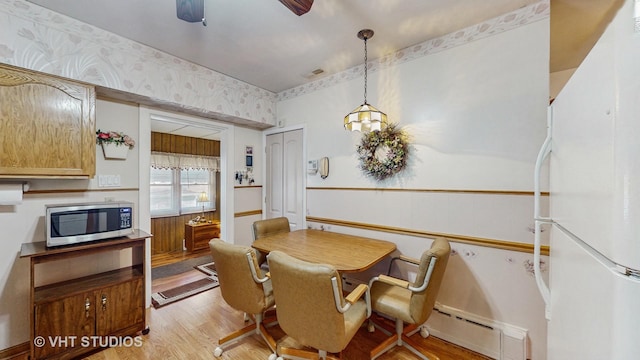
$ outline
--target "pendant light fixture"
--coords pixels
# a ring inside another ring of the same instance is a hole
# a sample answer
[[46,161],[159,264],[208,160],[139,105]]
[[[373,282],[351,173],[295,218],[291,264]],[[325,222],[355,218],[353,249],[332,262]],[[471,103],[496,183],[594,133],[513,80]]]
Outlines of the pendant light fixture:
[[387,127],[387,115],[374,107],[367,103],[367,48],[367,40],[374,36],[374,31],[369,29],[363,29],[357,33],[358,38],[364,40],[364,51],[365,55],[364,60],[364,103],[345,116],[344,121],[344,128],[351,131],[360,131],[364,133],[372,131],[378,131]]

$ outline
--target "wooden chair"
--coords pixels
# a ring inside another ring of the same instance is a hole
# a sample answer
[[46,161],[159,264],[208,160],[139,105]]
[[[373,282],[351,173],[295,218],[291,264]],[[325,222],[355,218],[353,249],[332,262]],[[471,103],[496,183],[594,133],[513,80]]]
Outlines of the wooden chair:
[[361,284],[347,296],[343,297],[341,277],[336,269],[329,265],[317,264],[299,260],[279,251],[271,251],[267,257],[269,265],[276,304],[276,312],[280,327],[287,335],[284,340],[278,342],[277,353],[281,358],[337,359],[327,353],[340,353],[348,344],[370,314],[369,302],[361,298],[366,295],[367,285]]
[[[415,281],[411,282],[386,275],[380,275],[371,279],[369,287],[372,311],[382,314],[395,319],[395,332],[384,330],[390,337],[373,349],[370,354],[372,360],[378,357],[396,346],[404,346],[422,359],[428,360],[427,354],[419,350],[417,344],[409,337],[420,330],[422,336],[427,338],[428,332],[421,326],[429,317],[432,312],[448,261],[451,249],[448,241],[444,238],[436,238],[430,248],[424,252],[419,260],[403,256],[392,259],[390,267],[396,259],[417,266],[417,273]],[[370,318],[369,331],[374,332],[374,325],[379,328],[384,329],[382,325],[376,324]],[[405,328],[403,323],[410,324]]]
[[266,330],[264,323],[276,319],[265,319],[264,314],[275,305],[274,298],[270,280],[259,267],[257,262],[256,251],[249,247],[229,244],[219,239],[211,239],[209,245],[215,265],[222,296],[227,303],[235,309],[250,314],[254,322],[218,340],[219,345],[214,352],[214,357],[220,357],[226,347],[248,336],[259,334],[273,352],[268,360],[276,359],[276,341]]

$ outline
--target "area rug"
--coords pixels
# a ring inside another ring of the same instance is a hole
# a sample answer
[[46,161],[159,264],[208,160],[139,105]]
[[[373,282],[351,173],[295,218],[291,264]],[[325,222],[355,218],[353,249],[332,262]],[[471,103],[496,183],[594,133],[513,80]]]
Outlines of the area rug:
[[211,276],[170,289],[152,294],[152,304],[155,309],[177,301],[219,286],[217,278]]
[[216,272],[215,263],[213,262],[195,266],[196,269],[210,276],[214,276],[217,275]]
[[185,260],[171,264],[152,268],[151,275],[154,280],[186,272],[192,270],[196,266],[209,263],[212,261],[211,255],[208,255],[199,257]]

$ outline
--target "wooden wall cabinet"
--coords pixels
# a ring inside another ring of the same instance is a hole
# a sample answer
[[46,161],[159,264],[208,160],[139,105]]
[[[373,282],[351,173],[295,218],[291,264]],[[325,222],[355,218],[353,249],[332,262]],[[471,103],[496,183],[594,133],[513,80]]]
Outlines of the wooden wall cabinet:
[[0,178],[36,178],[59,177],[87,178],[95,175],[96,150],[95,131],[95,87],[23,69],[0,64]]
[[[146,239],[152,235],[137,230],[131,236],[74,246],[47,249],[44,242],[23,244],[20,257],[29,257],[31,264],[31,320],[31,359],[73,358],[108,343],[110,338],[116,337],[133,336],[140,332],[145,334],[149,331],[146,326],[145,293],[145,263],[144,258]],[[132,265],[110,271],[37,287],[35,285],[36,265],[44,262],[63,261],[71,257],[84,256],[101,252],[126,249],[132,248]],[[41,340],[44,346],[37,346]],[[52,343],[52,341],[64,341],[61,343]]]
[[185,224],[185,244],[188,251],[192,251],[208,249],[209,245],[208,244],[211,239],[219,237],[219,232],[220,230],[219,223],[215,221],[211,223],[201,223],[191,224],[189,223]]

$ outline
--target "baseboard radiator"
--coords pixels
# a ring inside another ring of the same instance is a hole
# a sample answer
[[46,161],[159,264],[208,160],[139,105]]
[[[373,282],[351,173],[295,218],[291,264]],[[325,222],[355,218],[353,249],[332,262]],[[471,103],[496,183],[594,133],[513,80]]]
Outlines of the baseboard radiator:
[[504,360],[526,360],[528,354],[527,343],[527,330],[513,325],[477,316],[464,311],[436,303],[434,310],[426,324],[429,331],[432,335],[495,359]]
[[[498,360],[528,360],[527,330],[513,325],[485,318],[438,303],[426,324],[431,335]],[[343,290],[350,291],[363,282],[358,279],[343,277]]]

